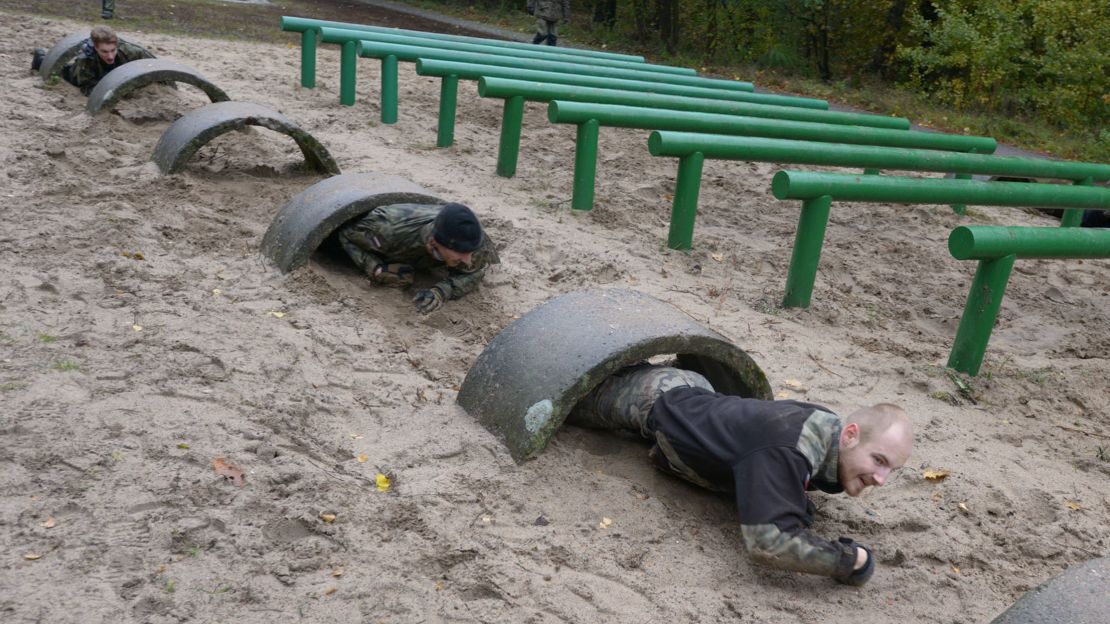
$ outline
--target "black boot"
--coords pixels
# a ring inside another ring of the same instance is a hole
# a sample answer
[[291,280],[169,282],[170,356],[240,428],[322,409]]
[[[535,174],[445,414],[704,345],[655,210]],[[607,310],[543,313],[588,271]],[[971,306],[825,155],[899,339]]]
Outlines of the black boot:
[[549,35],[548,38],[547,45],[552,46],[556,46],[557,37],[554,35]]
[[538,33],[534,36],[534,38],[532,42],[534,44],[540,44],[545,38],[545,36]]
[[43,60],[46,52],[43,48],[37,48],[33,51],[33,55],[31,67],[31,71],[36,71],[40,69]]

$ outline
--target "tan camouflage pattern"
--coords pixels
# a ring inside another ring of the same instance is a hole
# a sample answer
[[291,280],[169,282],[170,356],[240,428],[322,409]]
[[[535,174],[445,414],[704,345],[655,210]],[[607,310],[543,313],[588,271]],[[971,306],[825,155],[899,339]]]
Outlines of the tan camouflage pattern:
[[579,402],[568,417],[568,422],[584,427],[616,430],[623,429],[640,433],[643,437],[651,439],[655,437],[646,427],[646,421],[656,400],[664,393],[677,387],[698,387],[713,390],[709,382],[701,375],[695,372],[672,367],[640,364],[622,370],[605,380],[586,397]]
[[550,22],[564,22],[569,20],[570,14],[570,4],[569,0],[529,0],[526,4],[529,11],[540,21],[546,20]]
[[740,525],[743,539],[750,558],[759,563],[782,569],[835,577],[850,574],[855,560],[855,548],[826,540],[817,536],[807,529],[803,529],[792,535],[783,532],[773,524],[760,524],[758,525]]
[[433,234],[434,222],[442,207],[440,204],[393,204],[377,208],[358,220],[342,227],[338,233],[338,239],[345,252],[366,275],[371,276],[378,267],[391,263],[407,264],[418,270],[429,271],[442,268],[447,268],[447,277],[436,284],[447,300],[457,299],[478,288],[488,266],[500,262],[493,244],[485,234],[479,248],[473,252],[472,265],[448,268],[428,252],[427,245]]
[[88,95],[103,78],[111,71],[129,62],[145,58],[155,58],[152,54],[140,46],[120,39],[117,45],[117,54],[115,64],[109,65],[104,63],[96,52],[90,39],[86,41],[75,59],[63,67],[61,74],[63,79],[79,88],[84,95]]
[[815,410],[804,424],[798,442],[797,449],[809,462],[814,469],[813,479],[833,484],[838,482],[837,468],[839,451],[839,440],[842,428],[841,419],[835,414],[819,410]]

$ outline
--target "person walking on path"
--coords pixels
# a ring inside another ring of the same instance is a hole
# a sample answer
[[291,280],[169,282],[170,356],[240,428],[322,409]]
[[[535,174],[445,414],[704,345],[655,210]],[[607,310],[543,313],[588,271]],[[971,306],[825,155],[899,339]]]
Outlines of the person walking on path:
[[536,16],[536,28],[537,32],[533,40],[533,44],[540,44],[546,40],[547,44],[554,47],[557,43],[559,24],[569,22],[569,13],[570,7],[569,0],[527,0],[527,6],[528,14]]

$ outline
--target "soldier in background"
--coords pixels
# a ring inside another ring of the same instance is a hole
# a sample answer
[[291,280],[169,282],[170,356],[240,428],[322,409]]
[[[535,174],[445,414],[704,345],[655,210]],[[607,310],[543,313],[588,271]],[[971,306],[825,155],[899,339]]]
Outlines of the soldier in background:
[[91,30],[89,39],[85,41],[77,55],[73,60],[63,67],[61,75],[64,80],[78,87],[86,97],[109,72],[122,65],[135,60],[147,58],[156,58],[152,54],[140,46],[121,40],[113,30],[105,26],[96,26]]
[[102,6],[101,19],[113,19],[114,15],[115,4],[115,0],[102,0]]
[[717,394],[703,375],[673,367],[642,364],[619,371],[584,398],[567,418],[569,423],[594,428],[633,431],[655,443],[648,456],[660,468],[707,489],[735,494],[743,538],[750,559],[776,568],[829,576],[844,584],[863,586],[875,571],[875,558],[869,549],[843,536],[833,543],[809,531],[816,509],[805,493],[812,489],[857,496],[869,486],[879,486],[907,461],[912,449],[912,429],[905,412],[894,404],[880,404],[858,410],[844,420],[823,406],[793,401],[767,401]]
[[536,17],[536,27],[537,33],[533,40],[533,44],[539,44],[547,40],[547,45],[555,46],[557,42],[559,24],[569,22],[569,0],[527,0],[527,12]]
[[412,302],[420,313],[427,314],[439,308],[448,300],[457,299],[478,288],[488,266],[500,262],[492,243],[485,234],[476,216],[468,207],[457,203],[442,204],[402,204],[380,206],[359,219],[341,227],[337,237],[345,252],[373,283],[407,288],[413,284],[415,270],[447,269],[447,277],[430,288],[418,291]]

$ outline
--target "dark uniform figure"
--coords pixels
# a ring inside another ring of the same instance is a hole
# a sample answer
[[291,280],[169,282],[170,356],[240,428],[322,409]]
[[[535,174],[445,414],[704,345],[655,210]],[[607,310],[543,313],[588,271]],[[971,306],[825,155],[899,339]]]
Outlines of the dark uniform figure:
[[631,430],[654,442],[649,455],[658,467],[705,488],[735,494],[744,542],[751,559],[774,567],[829,576],[845,584],[863,585],[876,568],[870,550],[845,537],[831,543],[809,531],[816,509],[805,493],[810,490],[857,495],[869,485],[879,485],[908,458],[913,440],[908,420],[898,407],[884,403],[855,413],[847,424],[823,406],[793,401],[763,401],[715,393],[707,380],[693,371],[643,364],[625,369],[604,382],[578,405],[568,418],[569,423],[595,428]]
[[63,67],[61,74],[62,78],[80,89],[86,97],[106,75],[117,67],[132,61],[145,58],[155,58],[152,54],[140,46],[119,39],[115,32],[103,25],[92,28],[90,35],[75,58]]
[[412,286],[414,270],[431,270],[446,267],[448,276],[430,288],[419,291],[413,299],[418,311],[425,314],[436,310],[447,300],[457,299],[478,288],[488,266],[500,262],[492,242],[485,234],[476,216],[468,207],[457,203],[443,204],[397,204],[378,207],[361,218],[342,227],[338,233],[338,241],[353,261],[374,283],[404,287]]
[[555,46],[557,42],[559,24],[569,22],[569,0],[527,0],[527,12],[536,17],[536,28],[537,32],[533,40],[533,44],[540,44],[546,40],[547,45]]

